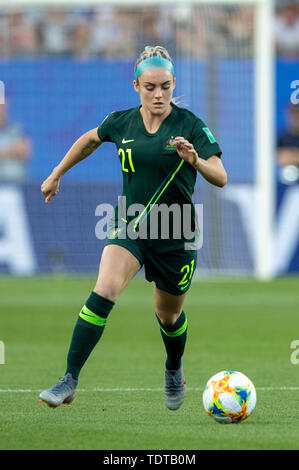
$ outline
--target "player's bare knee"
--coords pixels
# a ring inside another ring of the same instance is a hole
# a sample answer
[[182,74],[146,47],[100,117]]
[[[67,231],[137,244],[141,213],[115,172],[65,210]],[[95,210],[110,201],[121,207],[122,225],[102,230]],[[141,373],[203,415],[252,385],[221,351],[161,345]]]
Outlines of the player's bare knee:
[[111,283],[103,282],[99,283],[97,283],[93,290],[95,292],[99,295],[112,301],[115,302],[121,290],[121,289],[112,282]]
[[166,326],[169,325],[173,325],[177,320],[181,314],[182,312],[182,310],[176,312],[172,312],[160,310],[159,309],[156,313],[161,322]]

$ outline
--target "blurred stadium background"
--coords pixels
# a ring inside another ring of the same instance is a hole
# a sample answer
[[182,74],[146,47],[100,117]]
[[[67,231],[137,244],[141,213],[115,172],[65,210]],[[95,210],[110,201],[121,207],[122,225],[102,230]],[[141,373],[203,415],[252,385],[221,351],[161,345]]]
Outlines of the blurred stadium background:
[[[115,204],[121,191],[122,177],[116,150],[113,145],[107,144],[64,176],[59,195],[46,207],[40,191],[40,185],[76,139],[84,132],[100,124],[109,112],[138,105],[138,97],[132,87],[134,62],[145,45],[160,44],[167,48],[175,60],[177,80],[176,94],[186,106],[207,122],[223,148],[223,161],[228,173],[229,183],[223,190],[214,189],[199,177],[193,201],[203,203],[204,211],[203,247],[199,251],[199,276],[263,276],[256,267],[255,237],[264,229],[257,214],[260,206],[254,202],[254,192],[257,185],[257,162],[263,161],[261,150],[256,158],[255,124],[257,107],[255,90],[256,40],[256,2],[206,2],[146,4],[119,1],[101,2],[43,2],[17,1],[0,1],[0,75],[2,95],[0,119],[0,273],[8,275],[71,274],[96,274],[103,244],[95,235],[97,205],[104,202]],[[270,144],[272,121],[260,124],[269,130],[265,139],[265,154],[270,172],[264,172],[264,180],[268,182],[269,210],[275,211],[273,222],[269,213],[271,233],[259,248],[260,257],[270,244],[274,249],[264,278],[299,272],[299,158],[297,101],[299,49],[299,5],[291,0],[273,3],[261,1],[270,5],[273,50],[273,77],[263,77],[273,88],[273,132]]]

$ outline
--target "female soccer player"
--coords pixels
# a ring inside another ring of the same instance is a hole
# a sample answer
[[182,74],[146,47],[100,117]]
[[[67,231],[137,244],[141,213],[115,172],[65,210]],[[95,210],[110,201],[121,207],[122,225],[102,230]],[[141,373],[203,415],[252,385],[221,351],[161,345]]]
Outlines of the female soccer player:
[[[137,61],[135,68],[134,90],[140,95],[141,105],[124,111],[113,112],[106,117],[100,126],[85,133],[76,141],[59,164],[42,184],[41,189],[47,203],[58,193],[60,181],[63,175],[76,164],[90,155],[104,142],[114,142],[118,150],[123,174],[123,194],[126,198],[126,208],[137,203],[143,208],[137,216],[122,212],[121,203],[116,207],[100,262],[98,277],[94,288],[80,312],[73,334],[67,357],[67,367],[64,375],[56,385],[40,394],[40,399],[52,407],[70,403],[74,397],[80,371],[102,334],[109,314],[121,292],[140,269],[144,265],[146,279],[154,284],[154,297],[155,311],[166,350],[165,375],[165,404],[171,411],[179,408],[183,402],[185,394],[185,381],[182,362],[187,332],[187,319],[183,307],[196,265],[197,249],[189,243],[192,239],[177,229],[185,226],[182,221],[174,228],[167,226],[169,237],[165,236],[165,214],[165,208],[189,206],[192,220],[192,231],[196,225],[195,210],[191,200],[198,171],[211,184],[222,187],[226,184],[227,176],[221,160],[221,149],[207,126],[191,112],[174,104],[172,97],[175,86],[174,68],[172,59],[164,48],[147,46]],[[162,222],[154,223],[151,217],[157,207],[161,208]],[[157,229],[155,236],[147,236],[153,233]],[[147,230],[143,230],[147,222]]]

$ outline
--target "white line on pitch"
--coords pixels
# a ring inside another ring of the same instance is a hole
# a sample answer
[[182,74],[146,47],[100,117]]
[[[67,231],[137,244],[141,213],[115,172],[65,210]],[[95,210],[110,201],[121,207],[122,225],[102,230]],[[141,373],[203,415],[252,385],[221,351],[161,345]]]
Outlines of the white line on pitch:
[[[87,392],[144,392],[142,391],[149,392],[160,392],[164,390],[164,388],[93,388],[91,389],[77,389],[77,393],[78,392],[82,393]],[[256,390],[263,391],[299,391],[299,386],[283,386],[281,387],[256,387]],[[42,391],[42,389],[0,389],[0,393],[38,393]],[[189,387],[185,391],[203,391],[203,388]]]

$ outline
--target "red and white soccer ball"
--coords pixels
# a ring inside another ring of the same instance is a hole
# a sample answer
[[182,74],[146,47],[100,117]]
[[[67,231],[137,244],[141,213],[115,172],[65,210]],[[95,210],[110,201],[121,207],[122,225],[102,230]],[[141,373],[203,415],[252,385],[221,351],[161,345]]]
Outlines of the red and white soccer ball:
[[206,412],[219,423],[238,423],[248,418],[254,410],[256,403],[256,391],[254,386],[250,379],[241,372],[233,371],[223,371],[216,374],[210,378],[204,388],[203,395],[203,405]]

